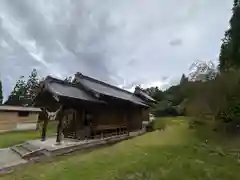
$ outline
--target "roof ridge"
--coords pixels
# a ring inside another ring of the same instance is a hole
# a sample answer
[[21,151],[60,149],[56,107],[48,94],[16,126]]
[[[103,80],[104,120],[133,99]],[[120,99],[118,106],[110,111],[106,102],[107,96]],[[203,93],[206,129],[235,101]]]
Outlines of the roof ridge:
[[132,95],[136,95],[135,94],[126,90],[110,84],[103,81],[98,80],[94,78],[84,75],[78,72],[76,75],[77,76],[81,78],[84,78],[98,83],[112,88],[119,90],[123,92],[125,92]]
[[54,81],[52,82],[57,82],[65,85],[69,85],[73,87],[75,87],[73,83],[60,79],[53,77],[48,75],[45,79],[45,81],[51,82]]

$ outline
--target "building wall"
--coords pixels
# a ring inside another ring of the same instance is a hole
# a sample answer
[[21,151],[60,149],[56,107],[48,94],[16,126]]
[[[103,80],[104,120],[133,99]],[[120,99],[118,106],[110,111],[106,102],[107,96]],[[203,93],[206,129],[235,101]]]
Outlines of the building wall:
[[0,111],[0,132],[3,131],[20,130],[27,130],[34,129],[36,128],[36,124],[38,119],[38,115],[40,115],[36,112],[29,112],[29,114],[28,116],[20,117],[18,113],[19,112],[7,111]]
[[149,118],[145,115],[149,113],[147,109],[143,109],[139,107],[125,106],[118,106],[114,105],[116,106],[98,106],[96,107],[92,106],[91,108],[81,107],[76,108],[77,114],[78,114],[77,118],[77,122],[71,122],[73,123],[75,128],[72,129],[72,131],[78,130],[81,131],[85,128],[84,122],[86,117],[86,113],[91,115],[92,116],[91,121],[93,126],[103,126],[107,127],[112,126],[118,126],[120,127],[127,126],[129,131],[134,131],[142,129],[142,122],[147,120]]
[[104,108],[101,109],[101,110],[96,113],[95,112],[94,124],[109,125],[123,125],[127,123],[127,122],[124,116],[124,112],[120,109],[108,107]]
[[130,111],[129,112],[128,120],[129,122],[129,127],[130,131],[134,131],[138,130],[142,128],[142,123],[143,119],[142,114],[142,110],[139,108],[134,108]]
[[147,110],[143,111],[141,108],[135,107],[136,108],[130,107],[125,107],[123,108],[119,108],[101,109],[101,111],[96,116],[94,124],[103,125],[127,125],[129,130],[132,131],[138,130],[142,128],[142,121],[146,121],[148,119],[146,115],[148,112]]
[[150,114],[149,108],[145,109],[142,109],[142,113],[143,121],[149,121],[149,112]]

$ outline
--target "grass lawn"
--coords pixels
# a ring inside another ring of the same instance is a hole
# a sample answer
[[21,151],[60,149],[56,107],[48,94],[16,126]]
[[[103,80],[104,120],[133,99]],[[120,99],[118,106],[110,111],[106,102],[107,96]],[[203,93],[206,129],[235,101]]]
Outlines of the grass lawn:
[[[33,131],[19,131],[3,133],[0,134],[0,148],[3,148],[11,146],[17,144],[21,143],[27,140],[36,139],[41,137],[41,133],[40,131],[36,131],[32,130]],[[56,122],[50,122],[48,125],[47,135],[53,135],[56,131]]]
[[27,165],[19,169],[8,175],[0,176],[0,180],[21,180],[25,179],[32,180],[38,180],[42,179],[49,180],[76,180],[80,179],[89,180],[173,180],[217,180],[235,180],[240,179],[240,162],[236,155],[228,155],[222,151],[221,146],[216,147],[214,144],[206,144],[197,138],[192,130],[189,130],[186,121],[183,117],[172,120],[168,118],[163,121],[168,121],[170,125],[168,125],[164,131],[160,131],[152,132],[136,138],[122,142],[113,146],[95,150],[87,153],[76,153],[70,156],[60,157],[56,158],[53,162],[47,162]]

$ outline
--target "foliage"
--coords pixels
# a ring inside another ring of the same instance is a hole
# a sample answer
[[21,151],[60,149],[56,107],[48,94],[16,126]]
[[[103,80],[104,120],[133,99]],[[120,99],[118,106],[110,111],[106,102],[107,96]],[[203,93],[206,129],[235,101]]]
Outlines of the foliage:
[[0,106],[2,104],[3,100],[3,94],[2,83],[0,79]]
[[63,80],[67,82],[72,82],[73,78],[72,76],[68,76],[70,77],[67,77]]
[[234,0],[234,2],[232,10],[232,16],[230,20],[230,28],[225,32],[225,36],[223,40],[223,42],[221,46],[220,57],[219,55],[220,64],[219,66],[221,71],[225,71],[231,69],[238,69],[240,66],[240,50],[239,52],[240,46],[240,0]]
[[203,82],[215,79],[218,73],[217,69],[212,61],[197,61],[191,65],[190,69],[191,73],[189,75],[189,80],[192,81],[203,81]]
[[176,116],[178,115],[177,110],[173,107],[171,102],[166,100],[164,100],[159,102],[153,107],[152,112],[153,114],[158,117],[161,116]]
[[26,105],[26,100],[25,98],[27,89],[26,91],[26,81],[24,80],[24,76],[21,76],[19,80],[17,81],[15,86],[13,90],[5,103],[7,105],[18,105],[22,106]]
[[160,101],[164,99],[164,92],[162,91],[157,87],[153,87],[145,89],[145,92],[152,97],[157,101]]
[[156,130],[165,130],[166,126],[166,122],[167,124],[166,119],[162,118],[158,118],[154,121],[153,122],[153,129]]
[[154,87],[146,89],[146,92],[155,99],[157,100],[157,104],[155,104],[152,108],[152,113],[156,116],[175,116],[182,115],[184,111],[183,103],[181,102],[184,102],[185,96],[183,89],[183,88],[188,82],[188,78],[183,74],[179,85],[172,86],[168,89],[166,91],[162,91],[160,90],[156,87]]
[[187,81],[188,83],[188,76],[187,78],[185,74],[183,74],[180,81],[180,85],[185,84]]
[[38,89],[40,85],[40,81],[36,69],[33,69],[27,81],[24,78],[24,76],[21,76],[19,80],[17,81],[15,86],[13,90],[5,103],[6,105],[25,106],[31,106],[34,98],[36,96],[37,90]]
[[40,79],[39,77],[36,69],[32,69],[34,70],[30,73],[30,75],[26,84],[26,90],[27,88],[26,95],[27,105],[30,106],[32,105],[33,101],[33,99],[36,97],[37,93],[38,88],[39,90],[40,84]]
[[239,95],[240,89],[240,72],[236,71],[229,72],[223,73],[214,80],[208,81],[207,82],[194,84],[194,86],[192,86],[193,96],[189,98],[188,103],[186,109],[187,115],[192,116],[198,117],[200,119],[207,119],[214,122],[217,127],[224,127],[223,129],[228,132],[240,132],[239,126],[240,124],[239,114],[240,110],[240,93]]

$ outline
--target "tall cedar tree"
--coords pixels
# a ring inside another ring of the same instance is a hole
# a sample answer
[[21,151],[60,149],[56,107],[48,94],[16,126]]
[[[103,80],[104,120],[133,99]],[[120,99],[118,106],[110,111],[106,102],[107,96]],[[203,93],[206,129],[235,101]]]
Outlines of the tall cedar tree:
[[184,83],[188,82],[188,78],[184,75],[186,74],[183,74],[180,81],[180,85],[184,84]]
[[36,69],[33,69],[27,81],[24,80],[24,76],[21,76],[19,80],[17,82],[12,92],[5,103],[5,104],[9,105],[22,106],[30,106],[33,104],[33,100],[36,95],[38,89],[40,85],[40,83]]
[[32,71],[26,84],[26,95],[25,99],[26,97],[26,102],[27,106],[31,106],[33,103],[33,99],[36,97],[37,91],[40,85],[40,80],[38,76],[37,70],[36,69],[32,69],[34,70]]
[[3,100],[3,96],[2,83],[0,79],[0,106],[2,104]]
[[17,81],[15,86],[13,90],[5,103],[6,105],[21,106],[26,106],[26,98],[25,100],[26,94],[26,81],[24,80],[24,76],[21,76],[19,80]]
[[230,20],[230,26],[229,30],[226,31],[225,34],[221,48],[219,60],[220,62],[219,66],[221,71],[232,69],[235,69],[240,67],[240,0],[234,0],[233,8],[232,10],[233,14]]

